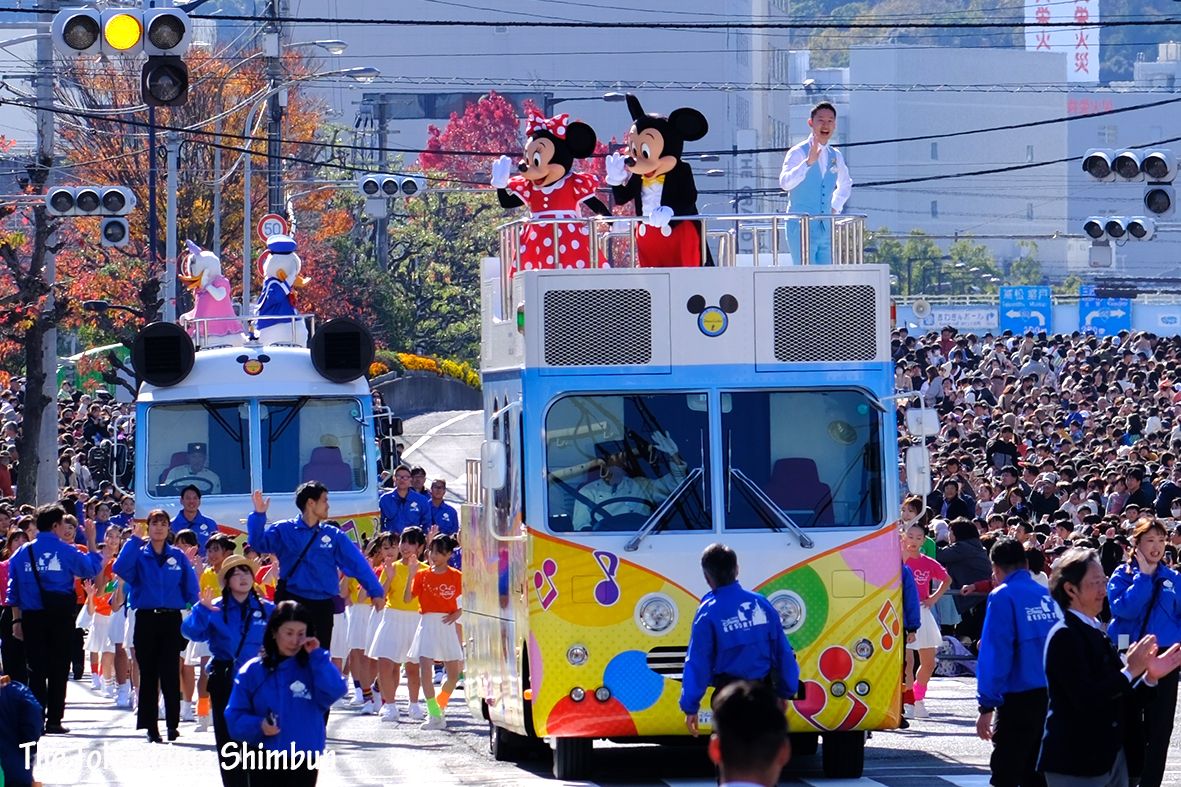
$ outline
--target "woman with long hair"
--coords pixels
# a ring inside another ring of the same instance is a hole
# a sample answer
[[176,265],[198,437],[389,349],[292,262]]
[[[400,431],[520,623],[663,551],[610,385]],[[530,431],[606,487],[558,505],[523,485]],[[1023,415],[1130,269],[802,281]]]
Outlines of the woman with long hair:
[[326,746],[327,714],[331,705],[346,694],[346,683],[317,638],[307,636],[313,617],[297,601],[287,600],[279,603],[267,624],[263,637],[264,654],[248,661],[237,675],[224,716],[232,739],[248,745],[238,765],[249,770],[250,787],[307,787],[316,783],[319,763]]

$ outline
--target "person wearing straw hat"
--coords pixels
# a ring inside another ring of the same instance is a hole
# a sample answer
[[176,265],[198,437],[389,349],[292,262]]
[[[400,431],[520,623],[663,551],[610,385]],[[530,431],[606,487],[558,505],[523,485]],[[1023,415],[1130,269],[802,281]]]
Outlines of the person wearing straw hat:
[[189,640],[208,642],[212,655],[208,684],[216,745],[221,767],[222,782],[227,787],[242,787],[247,784],[246,770],[230,766],[234,761],[230,756],[235,743],[230,737],[225,719],[225,710],[233,685],[234,677],[243,664],[260,653],[267,624],[275,605],[259,597],[254,589],[253,577],[257,566],[243,556],[231,555],[222,562],[218,572],[221,595],[208,588],[202,591],[200,603],[182,625],[182,632]]

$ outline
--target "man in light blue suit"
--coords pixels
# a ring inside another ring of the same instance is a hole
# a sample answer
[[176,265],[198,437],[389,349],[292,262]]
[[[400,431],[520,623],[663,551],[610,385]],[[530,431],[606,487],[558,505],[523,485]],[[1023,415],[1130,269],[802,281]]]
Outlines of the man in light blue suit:
[[[841,213],[851,193],[852,181],[840,150],[828,144],[836,128],[836,109],[830,102],[820,102],[812,109],[808,123],[813,132],[807,139],[791,148],[787,153],[779,179],[780,187],[789,193],[788,212],[794,214],[825,215]],[[832,264],[829,220],[809,219],[809,264]],[[795,264],[802,264],[800,219],[788,221],[788,241]]]

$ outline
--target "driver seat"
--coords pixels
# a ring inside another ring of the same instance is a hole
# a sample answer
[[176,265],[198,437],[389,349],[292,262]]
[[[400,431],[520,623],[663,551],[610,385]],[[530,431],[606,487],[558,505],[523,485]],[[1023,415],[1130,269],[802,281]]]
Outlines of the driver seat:
[[353,472],[351,466],[343,460],[339,446],[321,446],[313,449],[308,462],[302,469],[301,478],[301,483],[313,480],[323,483],[329,491],[346,491],[353,488]]
[[170,472],[174,469],[188,464],[188,454],[186,450],[173,453],[168,465],[159,476],[157,484],[164,484],[166,479]]
[[813,512],[812,521],[798,523],[803,526],[835,524],[830,487],[820,481],[815,461],[808,457],[779,459],[774,464],[766,490],[769,497],[783,510],[809,510]]

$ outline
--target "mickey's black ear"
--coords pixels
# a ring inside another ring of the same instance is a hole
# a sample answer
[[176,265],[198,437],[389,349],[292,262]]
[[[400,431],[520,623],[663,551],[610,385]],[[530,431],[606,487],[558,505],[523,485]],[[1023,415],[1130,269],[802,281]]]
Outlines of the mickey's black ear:
[[644,117],[645,113],[637,97],[633,94],[626,94],[626,102],[633,121]]
[[585,158],[593,154],[597,140],[596,134],[592,127],[582,122],[574,122],[567,125],[566,142],[574,158]]
[[706,302],[704,297],[700,295],[693,295],[688,300],[686,306],[687,310],[692,314],[700,314],[706,307]]
[[257,358],[257,360],[264,364],[270,362],[271,358],[265,354],[260,354]]
[[677,130],[685,141],[694,141],[702,138],[708,133],[708,123],[704,115],[696,109],[686,107],[674,110],[669,117],[669,121],[673,128]]
[[729,294],[723,294],[719,301],[719,306],[724,313],[731,314],[737,311],[739,306],[738,301],[735,297]]
[[242,354],[244,355],[240,355],[236,358],[236,362],[241,364],[246,362],[250,359],[248,355]]

